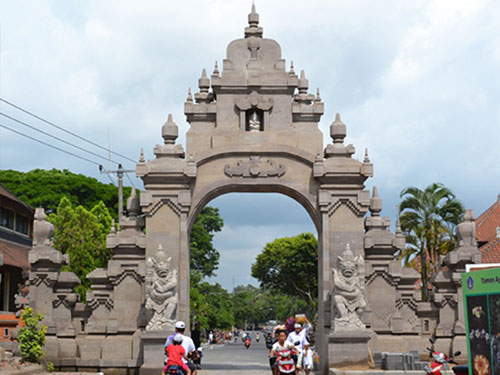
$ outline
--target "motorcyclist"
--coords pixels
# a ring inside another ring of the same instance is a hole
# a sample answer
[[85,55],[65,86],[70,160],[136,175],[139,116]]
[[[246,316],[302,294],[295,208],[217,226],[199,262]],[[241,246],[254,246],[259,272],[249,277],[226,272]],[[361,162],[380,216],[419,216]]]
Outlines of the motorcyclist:
[[[175,330],[174,334],[168,337],[165,343],[164,348],[166,350],[168,346],[172,345],[175,336],[180,335],[182,336],[182,340],[181,344],[185,350],[185,354],[195,360],[197,359],[198,353],[191,337],[186,336],[184,335],[185,329],[185,323],[182,321],[177,321],[175,324]],[[196,365],[190,361],[186,361],[183,357],[183,361],[188,365],[192,375],[196,375]]]
[[281,351],[289,349],[293,351],[297,355],[300,353],[297,349],[292,343],[287,340],[287,332],[284,330],[277,330],[278,341],[273,344],[270,354],[270,358],[275,358],[272,365],[273,375],[279,375],[276,359],[276,354]]

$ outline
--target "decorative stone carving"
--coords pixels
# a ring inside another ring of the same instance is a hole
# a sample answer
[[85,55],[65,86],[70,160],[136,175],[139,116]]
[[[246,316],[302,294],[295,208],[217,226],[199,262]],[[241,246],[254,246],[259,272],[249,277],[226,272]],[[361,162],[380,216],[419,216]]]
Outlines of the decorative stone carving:
[[249,131],[253,132],[257,132],[261,131],[261,122],[256,111],[253,111],[250,117],[249,122]]
[[51,239],[54,231],[54,227],[51,223],[46,221],[47,216],[46,215],[43,208],[36,208],[34,216],[33,231],[33,246],[40,246],[44,245],[51,246]]
[[160,244],[156,256],[147,258],[146,269],[146,308],[152,310],[153,315],[145,329],[149,331],[166,330],[173,329],[173,327],[178,300],[176,293],[177,279],[177,270],[171,266],[171,258],[168,259]]
[[362,256],[355,257],[348,244],[341,256],[338,257],[338,269],[333,269],[333,288],[332,301],[334,314],[334,332],[357,330],[364,330],[365,326],[361,320],[360,316],[366,306],[364,292],[360,284],[359,273],[359,268],[363,266],[364,261]]
[[276,166],[271,160],[262,161],[259,156],[250,156],[249,161],[241,161],[237,162],[236,166],[232,167],[228,164],[224,167],[225,174],[230,177],[282,177],[285,173],[285,167],[280,164]]

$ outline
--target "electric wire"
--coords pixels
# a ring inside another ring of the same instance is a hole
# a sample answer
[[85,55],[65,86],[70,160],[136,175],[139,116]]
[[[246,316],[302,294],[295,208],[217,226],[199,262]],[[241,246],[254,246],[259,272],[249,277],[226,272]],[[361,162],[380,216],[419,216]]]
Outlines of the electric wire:
[[102,146],[81,136],[62,127],[31,112],[1,97],[0,96],[0,101],[1,101],[10,106],[43,122],[71,135],[92,145],[115,155],[121,157],[134,163],[138,162],[137,161],[121,154],[113,151],[108,148]]
[[101,155],[95,153],[84,148],[74,144],[56,136],[35,127],[15,118],[8,115],[0,111],[0,115],[13,121],[36,131],[47,136],[55,139],[61,142],[78,149],[82,151],[92,155],[103,159],[108,161],[109,160],[114,163],[116,164],[120,164],[121,163]]
[[125,174],[127,177],[129,181],[132,185],[135,189],[136,188],[135,185],[132,180],[129,176],[128,173],[125,172]]
[[53,145],[30,136],[13,129],[1,123],[0,122],[0,127],[32,140],[62,152],[93,164],[98,166],[102,165],[97,162],[79,155],[73,153],[69,151],[65,150]]

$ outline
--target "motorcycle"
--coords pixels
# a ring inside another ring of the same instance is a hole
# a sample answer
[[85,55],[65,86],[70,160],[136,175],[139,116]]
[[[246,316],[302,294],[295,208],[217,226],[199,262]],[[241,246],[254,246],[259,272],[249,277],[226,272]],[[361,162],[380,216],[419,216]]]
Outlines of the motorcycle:
[[181,367],[176,365],[172,365],[168,366],[166,373],[168,375],[183,375],[183,371]]
[[260,334],[257,334],[256,337],[256,341],[259,342],[260,338]]
[[295,373],[296,369],[295,364],[295,362],[292,356],[293,353],[292,350],[286,349],[288,350],[277,351],[276,354],[276,359],[277,365],[279,372],[279,374],[290,374]]
[[[445,354],[434,349],[434,340],[430,339],[431,344],[431,348],[426,348],[429,352],[432,360],[429,364],[424,367],[427,375],[441,375],[441,372],[445,370],[449,370],[449,364],[459,364],[452,359],[461,354],[460,350],[454,353],[453,357],[449,357]],[[468,374],[468,368],[466,372]]]
[[250,338],[246,338],[244,342],[244,345],[247,350],[250,346],[251,342]]

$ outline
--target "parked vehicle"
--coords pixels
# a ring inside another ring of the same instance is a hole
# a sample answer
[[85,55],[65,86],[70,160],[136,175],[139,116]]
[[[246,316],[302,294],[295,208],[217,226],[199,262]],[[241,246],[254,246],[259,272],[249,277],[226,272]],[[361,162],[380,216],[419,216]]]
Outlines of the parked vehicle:
[[449,363],[456,364],[458,363],[453,360],[453,358],[461,354],[460,350],[454,353],[453,357],[449,357],[445,354],[443,352],[435,351],[434,346],[434,340],[430,338],[431,348],[427,348],[431,356],[432,360],[429,364],[425,366],[425,370],[427,375],[441,375],[442,371],[449,370]]

